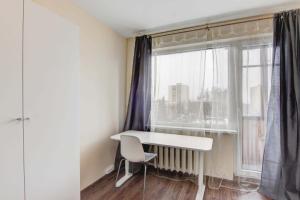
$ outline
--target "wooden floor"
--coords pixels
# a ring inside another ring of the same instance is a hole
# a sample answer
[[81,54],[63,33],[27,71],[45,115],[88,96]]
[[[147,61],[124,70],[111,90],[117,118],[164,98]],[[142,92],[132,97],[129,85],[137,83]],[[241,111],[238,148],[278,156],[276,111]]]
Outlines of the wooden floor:
[[[143,199],[142,191],[143,189],[143,174],[137,174],[128,181],[120,188],[114,188],[115,181],[115,177],[116,173],[112,173],[107,175],[86,189],[82,191],[81,196],[81,200],[138,200]],[[147,176],[147,182],[145,196],[144,200],[194,200],[197,192],[197,186],[190,181],[176,181],[158,177],[154,172],[150,172]],[[262,197],[259,193],[255,192],[243,192],[229,189],[225,188],[221,188],[218,190],[206,188],[204,200],[267,200],[267,198]]]

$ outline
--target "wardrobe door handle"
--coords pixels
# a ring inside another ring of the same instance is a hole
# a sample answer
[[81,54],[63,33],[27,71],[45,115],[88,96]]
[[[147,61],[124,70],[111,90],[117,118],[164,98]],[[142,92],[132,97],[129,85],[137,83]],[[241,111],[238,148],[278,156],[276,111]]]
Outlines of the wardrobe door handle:
[[17,121],[29,121],[31,119],[28,117],[24,118],[20,117],[15,119]]

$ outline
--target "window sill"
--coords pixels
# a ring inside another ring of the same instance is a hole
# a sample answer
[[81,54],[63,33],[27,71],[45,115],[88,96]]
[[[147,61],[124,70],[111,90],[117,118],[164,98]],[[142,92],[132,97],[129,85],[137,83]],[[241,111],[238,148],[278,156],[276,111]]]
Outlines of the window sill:
[[227,129],[217,129],[207,128],[189,127],[172,126],[156,125],[152,125],[151,128],[163,129],[172,130],[190,131],[199,131],[207,133],[224,134],[236,135],[238,132],[239,131]]

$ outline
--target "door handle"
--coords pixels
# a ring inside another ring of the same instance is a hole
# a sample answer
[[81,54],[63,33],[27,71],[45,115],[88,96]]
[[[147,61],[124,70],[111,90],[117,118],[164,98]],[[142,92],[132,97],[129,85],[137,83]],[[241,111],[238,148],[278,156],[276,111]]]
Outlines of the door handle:
[[31,119],[28,117],[24,118],[20,117],[15,119],[17,121],[29,121]]

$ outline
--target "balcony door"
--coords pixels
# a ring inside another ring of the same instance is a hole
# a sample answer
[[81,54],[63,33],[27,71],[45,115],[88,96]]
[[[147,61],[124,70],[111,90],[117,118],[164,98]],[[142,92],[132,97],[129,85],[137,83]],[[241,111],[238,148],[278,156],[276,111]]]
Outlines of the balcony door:
[[268,102],[271,87],[272,57],[272,47],[269,45],[254,45],[252,46],[244,47],[240,49],[241,63],[240,71],[242,79],[241,96],[242,102],[242,111],[241,130],[238,142],[238,175],[251,176],[259,178],[262,166],[263,153],[266,135],[267,112]]

